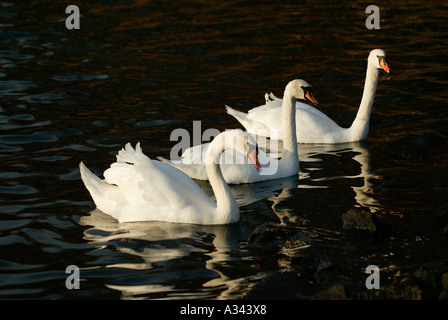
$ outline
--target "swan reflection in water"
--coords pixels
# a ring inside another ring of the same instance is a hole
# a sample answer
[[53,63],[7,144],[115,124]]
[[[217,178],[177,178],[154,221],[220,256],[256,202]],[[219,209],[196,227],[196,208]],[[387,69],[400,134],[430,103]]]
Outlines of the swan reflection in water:
[[[105,287],[122,292],[122,299],[133,299],[150,298],[173,299],[198,298],[231,299],[239,298],[245,295],[255,283],[255,279],[261,277],[256,275],[238,275],[236,279],[228,263],[238,263],[239,257],[241,234],[239,224],[215,226],[209,226],[160,222],[139,222],[119,223],[114,219],[95,208],[89,215],[81,218],[80,225],[90,226],[84,233],[84,238],[92,243],[97,251],[109,247],[123,255],[114,262],[100,267],[107,268],[118,268],[130,270],[131,273],[135,272],[137,282],[128,276],[124,276],[122,280],[113,279]],[[99,257],[97,264],[102,263],[103,259],[99,251],[94,255]],[[104,251],[104,256],[108,256],[108,251]]]
[[[328,181],[340,179],[354,179],[353,183],[348,183],[355,194],[354,199],[359,206],[369,209],[372,213],[378,210],[380,203],[372,196],[375,192],[374,184],[374,180],[381,179],[381,176],[377,175],[372,168],[371,163],[371,155],[366,141],[353,142],[330,145],[324,144],[312,145],[300,144],[299,152],[299,156],[302,162],[323,162],[322,155],[327,155],[339,157],[345,157],[341,159],[347,162],[347,166],[342,168],[332,168],[337,164],[332,164],[331,170],[335,169],[341,175],[330,175],[318,178],[313,178],[311,173],[309,180],[314,184]],[[346,167],[351,168],[354,164],[359,166],[361,171],[344,172]],[[302,187],[312,187],[304,184]],[[361,183],[358,182],[362,179]],[[350,161],[354,163],[348,163]]]
[[[380,203],[373,196],[375,193],[374,181],[382,178],[372,170],[370,152],[368,148],[367,142],[363,141],[335,144],[299,144],[298,152],[301,165],[299,176],[300,180],[297,186],[294,186],[295,182],[292,177],[288,180],[282,180],[286,186],[280,192],[274,193],[281,188],[274,187],[264,192],[265,198],[273,202],[272,208],[280,220],[281,223],[285,224],[296,223],[299,217],[293,212],[297,210],[291,206],[279,205],[292,197],[301,197],[300,192],[292,189],[299,188],[318,188],[327,189],[331,188],[330,182],[336,180],[344,180],[348,182],[347,186],[354,191],[354,199],[357,206],[363,207],[368,209],[373,213],[379,209]],[[269,151],[270,156],[275,157],[281,157],[282,141],[276,141],[273,145],[279,147],[275,149],[269,149],[269,140],[262,147]],[[251,185],[239,186],[238,194],[244,195],[244,187],[249,194]],[[345,162],[345,166],[341,167],[339,162]],[[351,168],[359,166],[359,169],[354,170]],[[281,185],[277,180],[277,186]],[[332,158],[337,160],[332,162]],[[255,197],[252,195],[251,200]]]

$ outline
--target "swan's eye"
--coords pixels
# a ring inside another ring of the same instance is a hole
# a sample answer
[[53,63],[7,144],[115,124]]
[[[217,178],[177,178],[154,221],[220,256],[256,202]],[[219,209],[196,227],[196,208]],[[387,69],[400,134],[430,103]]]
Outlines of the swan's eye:
[[249,158],[249,159],[253,160],[254,164],[255,164],[254,160],[255,161],[259,154],[259,150],[258,145],[257,143],[253,144],[252,143],[248,143],[248,150],[247,155]]
[[248,150],[249,152],[247,153],[250,153],[254,151],[255,151],[256,154],[258,154],[258,145],[256,144],[254,145],[251,143],[246,144],[248,145]]
[[317,105],[318,103],[318,101],[314,98],[313,91],[312,87],[302,87],[302,88],[304,95],[303,99],[308,100],[313,103]]
[[303,87],[302,85],[301,89],[303,90],[305,96],[307,94],[308,92],[313,93],[313,91],[312,87]]

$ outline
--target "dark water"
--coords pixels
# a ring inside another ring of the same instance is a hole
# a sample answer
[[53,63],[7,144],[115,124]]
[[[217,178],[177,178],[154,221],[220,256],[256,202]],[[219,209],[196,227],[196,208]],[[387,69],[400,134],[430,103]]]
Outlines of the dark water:
[[[140,299],[209,299],[263,298],[266,294],[261,288],[268,283],[269,293],[278,298],[307,298],[336,283],[343,283],[354,292],[365,289],[365,268],[373,263],[381,269],[381,286],[405,281],[419,266],[447,266],[447,235],[442,232],[447,222],[448,60],[448,6],[441,1],[396,1],[379,6],[381,11],[381,30],[366,30],[364,2],[344,4],[322,1],[128,1],[111,4],[107,1],[77,3],[81,11],[81,30],[66,30],[65,23],[67,1],[13,1],[0,3],[0,179],[0,297],[40,299],[85,298]],[[81,181],[77,164],[82,160],[98,176],[114,161],[116,152],[126,143],[141,141],[144,152],[151,157],[168,156],[176,141],[170,141],[170,133],[178,127],[193,132],[192,120],[202,120],[202,130],[239,127],[237,122],[225,113],[225,103],[243,111],[264,103],[265,91],[281,96],[287,81],[302,77],[313,86],[321,109],[342,125],[349,126],[355,115],[361,98],[368,52],[376,47],[386,50],[392,74],[381,73],[368,138],[364,143],[323,146],[300,146],[301,175],[266,185],[241,186],[234,189],[241,206],[241,221],[235,225],[214,227],[159,223],[119,224],[97,210]],[[344,231],[341,216],[349,210],[361,206],[375,214],[380,221],[394,227],[393,233],[379,239],[354,236]],[[300,231],[300,237],[271,247],[250,246],[247,241],[255,228],[265,222],[282,222]],[[298,270],[296,260],[303,254],[330,262],[340,270],[334,275],[308,276]],[[80,290],[68,290],[65,284],[69,264],[80,267]],[[273,281],[286,274],[295,281]]]

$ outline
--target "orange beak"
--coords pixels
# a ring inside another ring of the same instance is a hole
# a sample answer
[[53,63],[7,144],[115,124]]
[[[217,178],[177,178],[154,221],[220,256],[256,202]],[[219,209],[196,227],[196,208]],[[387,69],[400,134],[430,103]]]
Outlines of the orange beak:
[[308,91],[305,95],[306,98],[313,103],[317,105],[318,105],[318,101],[316,100],[311,92],[312,91]]
[[250,160],[252,161],[255,167],[258,171],[261,171],[261,167],[257,157],[256,151],[255,150],[251,152],[250,152],[248,156],[249,156]]
[[382,59],[380,63],[380,65],[383,69],[384,70],[388,73],[390,73],[390,69],[385,59]]

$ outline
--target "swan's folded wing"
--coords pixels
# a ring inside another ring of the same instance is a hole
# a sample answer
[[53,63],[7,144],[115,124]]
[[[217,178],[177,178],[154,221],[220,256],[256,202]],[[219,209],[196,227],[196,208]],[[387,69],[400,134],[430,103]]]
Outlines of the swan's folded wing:
[[[156,175],[152,172],[151,179],[155,179],[157,183],[154,186],[158,192],[163,192],[166,200],[170,207],[171,208],[177,208],[177,210],[182,210],[188,207],[204,208],[216,205],[192,179],[188,175],[166,163],[157,161],[153,161],[154,166],[157,168],[158,172]],[[153,197],[152,190],[147,189],[145,193],[145,200],[150,201]],[[151,177],[147,177],[148,180]]]
[[274,96],[276,98],[273,100],[266,100],[266,103],[263,105],[253,108],[248,111],[248,117],[252,119],[253,119],[253,117],[262,113],[271,108],[281,108],[282,106],[282,99],[279,99]]
[[155,167],[152,165],[143,166],[137,163],[132,164],[124,163],[113,163],[110,168],[104,172],[105,181],[110,184],[116,185],[121,192],[121,196],[124,197],[127,203],[141,203],[148,202],[151,207],[163,207],[167,202],[166,196],[161,190],[160,185],[156,178],[152,179],[148,177],[157,176],[154,171]]
[[184,164],[205,164],[206,154],[210,143],[204,143],[206,144],[202,144],[191,147],[185,150],[181,157],[181,162]]
[[[269,136],[282,137],[282,111],[281,104],[279,107],[275,106],[271,107],[265,105],[260,107],[255,108],[249,111],[248,117],[251,125],[250,128],[246,127],[246,128],[249,133],[261,136]],[[270,131],[274,129],[279,131],[275,132]]]
[[211,201],[194,181],[182,172],[168,164],[152,160],[141,152],[141,148],[137,147],[132,158],[133,163],[115,163],[108,169],[104,172],[105,179],[108,183],[117,185],[120,189],[123,195],[129,203],[144,203],[149,209],[154,208],[160,209],[165,207],[171,211],[181,211],[184,207],[199,203],[204,204],[210,204]]
[[340,131],[341,127],[325,114],[319,110],[307,104],[301,103],[296,103],[296,118],[297,128],[300,133],[298,140],[302,142],[319,142],[323,141],[324,137],[329,134],[331,135]]

